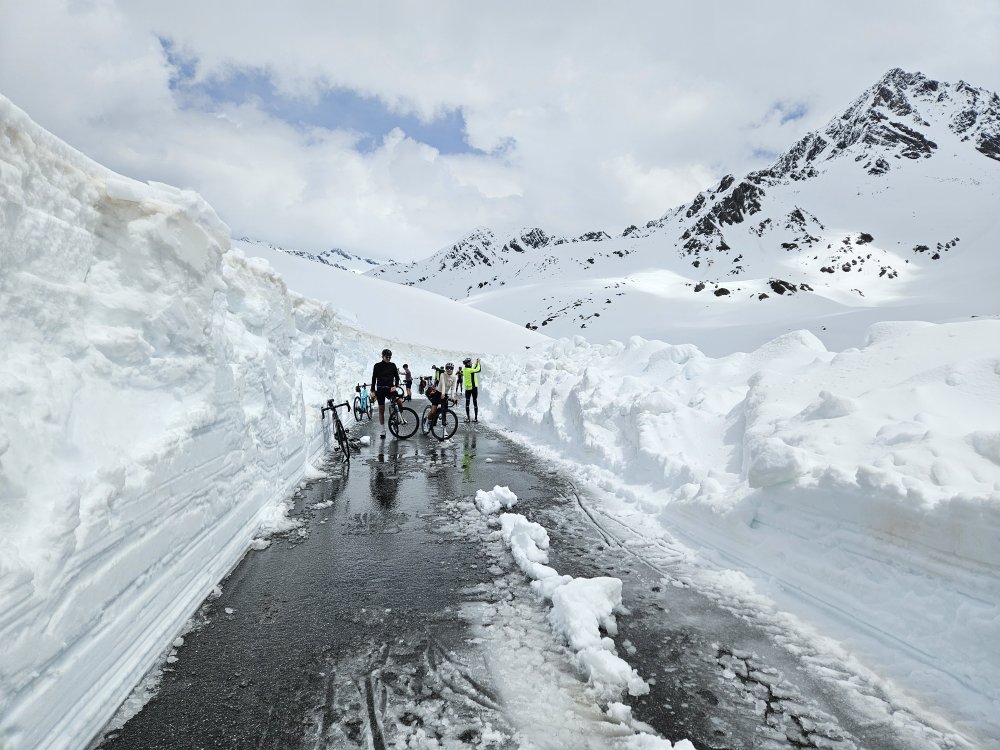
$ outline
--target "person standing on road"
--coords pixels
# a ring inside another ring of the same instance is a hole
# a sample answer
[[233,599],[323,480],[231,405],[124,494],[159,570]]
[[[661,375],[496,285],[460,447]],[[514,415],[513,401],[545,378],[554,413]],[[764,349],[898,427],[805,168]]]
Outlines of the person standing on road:
[[403,364],[403,372],[402,376],[406,391],[406,401],[412,400],[412,390],[413,378],[412,373],[409,369],[408,364]]
[[465,393],[465,398],[466,422],[470,422],[470,401],[472,401],[474,408],[474,417],[471,421],[478,422],[478,396],[479,374],[481,371],[481,365],[479,357],[475,361],[473,366],[471,357],[467,357],[463,362],[463,382]]
[[379,417],[381,428],[380,440],[385,438],[385,400],[393,386],[398,386],[400,382],[399,372],[395,364],[391,362],[392,352],[385,348],[382,352],[382,360],[374,364],[371,379],[371,387],[375,394],[379,408]]

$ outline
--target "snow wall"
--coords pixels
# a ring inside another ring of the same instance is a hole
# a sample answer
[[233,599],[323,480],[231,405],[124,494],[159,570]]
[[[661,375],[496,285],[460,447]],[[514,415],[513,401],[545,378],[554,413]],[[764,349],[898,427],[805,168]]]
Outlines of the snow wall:
[[995,646],[1000,616],[1000,320],[980,320],[949,324],[885,323],[870,327],[865,347],[832,353],[805,330],[781,336],[754,352],[713,359],[694,348],[633,337],[628,343],[590,344],[581,338],[562,340],[522,358],[484,366],[482,399],[489,417],[571,465],[572,474],[623,502],[619,512],[656,519],[659,529],[677,535],[709,563],[748,574],[754,587],[841,641],[867,665],[919,696],[927,706],[940,705],[975,735],[999,738],[1000,652]]
[[0,600],[0,748],[85,747],[200,602],[241,557],[255,533],[283,514],[281,505],[329,441],[318,407],[329,397],[345,398],[381,346],[395,344],[343,324],[334,308],[290,294],[283,281],[264,264],[229,250],[229,230],[198,195],[165,186],[139,183],[114,174],[65,145],[0,96]]

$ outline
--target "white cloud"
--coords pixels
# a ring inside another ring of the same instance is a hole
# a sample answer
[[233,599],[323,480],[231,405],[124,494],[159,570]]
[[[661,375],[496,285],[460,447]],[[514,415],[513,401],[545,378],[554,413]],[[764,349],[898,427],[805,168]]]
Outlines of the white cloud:
[[[931,76],[1000,89],[1000,6],[990,0],[946,4],[931,2],[724,2],[691,7],[649,1],[621,6],[584,2],[473,4],[454,1],[433,4],[294,2],[278,6],[238,3],[36,0],[5,11],[0,31],[0,91],[49,129],[97,160],[128,175],[196,188],[238,233],[313,250],[337,246],[380,256],[418,257],[450,243],[476,225],[536,225],[567,235],[600,228],[613,232],[652,219],[728,173],[762,166],[760,153],[783,150],[808,129],[819,127],[893,66],[920,70]],[[355,151],[357,134],[294,128],[249,103],[203,111],[180,106],[169,87],[172,71],[157,38],[168,38],[185,57],[196,60],[195,81],[223,76],[235,69],[266,70],[279,92],[317,99],[328,86],[343,86],[426,120],[461,107],[471,144],[487,154],[443,155],[397,132],[368,154]],[[777,102],[802,104],[803,117],[783,122],[774,109]],[[272,206],[276,187],[283,201]]]

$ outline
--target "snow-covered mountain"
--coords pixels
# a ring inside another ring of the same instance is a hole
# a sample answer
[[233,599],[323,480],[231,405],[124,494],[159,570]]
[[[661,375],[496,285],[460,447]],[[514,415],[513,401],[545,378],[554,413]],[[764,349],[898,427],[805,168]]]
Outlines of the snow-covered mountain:
[[941,320],[999,314],[1000,304],[994,290],[1000,234],[995,208],[1000,202],[1000,97],[964,82],[948,84],[894,68],[823,129],[806,135],[767,168],[738,178],[730,174],[689,202],[640,227],[631,226],[615,237],[599,231],[572,238],[554,236],[536,227],[509,237],[481,227],[457,243],[417,263],[384,265],[371,275],[445,294],[475,307],[556,336],[582,333],[591,340],[624,339],[633,334],[673,341],[691,341],[712,352],[751,346],[792,327],[808,327],[829,345],[856,345],[864,328],[875,319],[915,317],[915,306]]
[[338,248],[334,248],[317,253],[312,253],[307,251],[287,248],[247,237],[243,237],[237,240],[233,239],[232,245],[242,250],[249,256],[265,256],[272,252],[277,252],[298,257],[317,262],[343,270],[361,274],[380,266],[380,261],[353,254]]

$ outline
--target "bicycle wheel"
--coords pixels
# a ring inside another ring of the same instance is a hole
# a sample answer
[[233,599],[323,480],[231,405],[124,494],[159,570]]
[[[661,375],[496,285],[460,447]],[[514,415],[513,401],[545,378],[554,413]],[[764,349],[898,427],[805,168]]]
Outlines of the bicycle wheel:
[[360,397],[355,397],[353,411],[356,421],[361,421],[363,413],[362,405]]
[[391,413],[388,422],[389,429],[395,437],[402,439],[406,439],[414,435],[419,427],[418,417],[415,411],[408,407],[394,407]]
[[428,435],[430,426],[429,424],[430,412],[432,407],[428,404],[423,411],[420,422],[421,424],[421,430],[423,435]]
[[367,401],[367,405],[366,412],[369,419],[373,419],[373,400],[370,395]]
[[335,433],[339,448],[342,454],[342,460],[349,464],[350,460],[350,446],[347,435],[342,423],[338,420],[336,425],[336,429]]
[[443,441],[452,437],[458,429],[458,418],[454,411],[450,409],[445,412],[438,415],[436,422],[430,428],[431,434],[439,440]]

